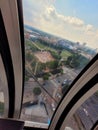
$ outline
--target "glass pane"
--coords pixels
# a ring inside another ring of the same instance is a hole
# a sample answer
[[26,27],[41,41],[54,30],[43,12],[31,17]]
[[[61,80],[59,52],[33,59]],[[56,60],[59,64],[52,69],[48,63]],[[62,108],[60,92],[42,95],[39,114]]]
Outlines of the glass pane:
[[[22,119],[31,121],[36,122],[40,122],[49,124],[52,116],[59,102],[63,95],[67,90],[70,86],[70,85],[83,68],[87,65],[92,58],[96,55],[97,51],[97,44],[98,38],[97,34],[98,30],[97,23],[98,16],[94,14],[96,14],[97,7],[98,3],[97,0],[92,4],[92,1],[84,1],[85,3],[82,7],[83,1],[74,1],[66,0],[68,1],[42,0],[37,1],[35,0],[23,0],[24,25],[25,47],[25,81],[23,105],[21,116]],[[93,5],[94,9],[91,9]]]
[[98,120],[98,92],[96,92],[96,93],[84,102],[77,110],[71,118],[68,123],[68,126],[66,126],[65,130],[67,130],[67,128],[69,128],[73,130],[91,130],[91,129],[93,126]]

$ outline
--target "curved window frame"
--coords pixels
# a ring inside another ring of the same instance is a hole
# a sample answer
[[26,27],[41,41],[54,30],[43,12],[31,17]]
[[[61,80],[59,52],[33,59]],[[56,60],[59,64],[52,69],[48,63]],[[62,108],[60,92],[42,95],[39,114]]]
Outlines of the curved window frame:
[[[74,113],[77,108],[95,92],[98,90],[98,85],[97,87],[98,80],[97,82],[98,76],[98,53],[91,61],[82,71],[73,82],[70,87],[69,89],[64,95],[58,106],[57,110],[54,115],[52,119],[51,123],[49,127],[50,130],[53,129],[53,130],[57,129],[64,130],[66,124],[68,120]],[[71,113],[71,109],[72,111],[74,107],[74,112],[73,110]],[[76,104],[75,109],[74,106],[75,104]],[[91,85],[90,87],[87,85]],[[77,101],[81,100],[80,101],[80,102]],[[87,86],[88,88],[85,87]],[[73,103],[74,100],[74,105]],[[90,81],[91,79],[91,83]],[[82,91],[83,89],[83,93]],[[82,98],[83,96],[83,100]],[[78,97],[75,97],[76,96]]]
[[[20,28],[18,8],[17,1],[15,0],[1,0],[0,2],[2,17],[3,17],[4,25],[8,41],[9,50],[11,61],[9,62],[12,66],[10,67],[13,69],[11,69],[8,67],[7,66],[7,64],[5,64],[5,67],[7,67],[8,71],[8,74],[12,76],[13,86],[11,83],[13,90],[14,91],[10,90],[9,92],[9,96],[12,101],[9,106],[10,107],[12,107],[8,110],[11,112],[12,110],[11,118],[19,118],[20,114],[21,106],[22,97],[23,93],[23,69],[22,54],[22,48],[24,48],[24,43],[21,42]],[[14,73],[11,75],[10,71]],[[10,84],[11,82],[11,78],[9,82]],[[11,90],[11,85],[10,88]]]
[[4,111],[3,115],[4,117],[8,117],[9,101],[8,90],[8,86],[7,79],[4,67],[3,62],[0,54],[0,73],[1,71],[0,76],[0,86],[2,86],[3,90],[4,106],[4,108],[3,113]]
[[[57,107],[55,112],[52,118],[51,124],[50,124],[49,128],[50,130],[54,129],[52,130],[57,129],[58,129],[58,127],[56,128],[55,126],[55,129],[52,125],[54,124],[55,118],[57,122],[57,116],[59,112],[61,111],[62,114],[63,110],[62,112],[61,109],[61,107],[59,111],[59,106],[60,108],[61,104],[63,104],[63,102],[66,97],[66,96],[70,90],[71,89],[72,89],[74,85],[77,85],[77,82],[80,82],[78,80],[83,76],[81,75],[85,76],[86,73],[90,73],[90,72],[92,68],[91,69],[91,65],[92,67],[98,69],[95,67],[97,66],[93,64],[95,63],[96,65],[95,61],[96,62],[98,58],[98,53],[91,61],[82,71],[76,78],[71,85],[69,89],[62,98],[62,99],[58,105],[58,107]],[[28,123],[25,125],[31,125],[31,127],[35,126],[37,126],[31,123],[30,124]],[[24,18],[23,17],[22,13],[21,12],[20,15],[21,13],[20,18]],[[92,92],[94,93],[95,91],[93,92],[94,88],[92,91],[91,89],[91,93],[88,95],[90,96]],[[61,119],[63,123],[63,120],[60,118],[59,119],[60,123],[61,121]],[[89,80],[90,76],[90,74],[88,78]],[[97,70],[94,71],[97,73]],[[22,19],[20,21],[21,24],[22,20],[21,22]],[[41,128],[40,124],[39,127]],[[95,81],[97,80],[95,79],[94,79]],[[86,100],[85,98],[84,102]],[[55,125],[57,123],[56,121]],[[20,9],[19,12],[21,11]],[[86,83],[85,81],[84,84]],[[71,92],[72,91],[74,90],[71,90]],[[21,7],[22,9],[22,6]],[[23,23],[22,24],[23,26]],[[83,84],[82,85],[83,87]],[[65,110],[65,107],[64,108]]]
[[98,130],[95,128],[98,128],[98,120],[93,126],[91,129],[92,130]]
[[[10,56],[11,60],[10,63],[12,62],[11,68],[13,69],[8,71],[8,73],[9,75],[12,70],[13,85],[14,85],[13,88],[14,93],[13,96],[14,99],[11,103],[9,100],[9,106],[14,105],[13,108],[9,108],[9,111],[13,111],[14,112],[10,113],[9,117],[18,118],[19,118],[21,110],[22,102],[23,98],[24,84],[24,72],[25,68],[24,47],[24,32],[23,23],[22,4],[22,0],[16,0],[18,1],[12,0],[14,1],[10,0],[6,1],[7,0],[1,0],[0,2],[2,6],[1,11],[2,12],[5,26],[5,29],[7,33],[9,49]],[[66,123],[69,117],[70,111],[72,115],[74,106],[75,103],[75,105],[79,106],[81,104],[78,101],[82,100],[82,96],[84,95],[84,102],[86,99],[85,97],[86,93],[82,93],[81,97],[79,95],[78,100],[75,100],[74,104],[71,103],[72,99],[74,100],[76,95],[79,94],[83,87],[84,90],[85,84],[86,86],[89,81],[89,80],[93,79],[94,76],[97,75],[98,65],[98,53],[93,59],[82,71],[73,82],[70,87],[64,95],[61,100],[52,118],[52,120],[49,127],[49,130],[61,129],[61,130],[65,127],[65,123]],[[33,128],[31,127],[37,126],[33,123],[30,123],[26,122],[25,125],[26,127],[27,125],[26,129],[30,129],[29,127]],[[87,96],[90,96],[94,89],[88,89],[86,92],[90,94]],[[11,96],[11,93],[9,93],[9,98],[13,98]],[[6,17],[7,14],[10,18],[8,20]],[[96,84],[94,87],[94,85],[90,88],[96,88]],[[96,82],[96,78],[95,77],[93,83]],[[66,110],[70,107],[69,111]],[[66,114],[63,116],[64,111]],[[13,24],[13,28],[12,30],[12,26]],[[18,78],[17,80],[17,76],[19,76]],[[16,31],[15,32],[15,33],[12,32]],[[19,63],[19,64],[17,63],[18,61]],[[18,74],[19,72],[20,74],[20,75]],[[72,113],[71,110],[73,110]],[[41,127],[41,125],[38,126]],[[14,44],[15,46],[12,45]],[[6,63],[5,66],[6,68]],[[15,94],[15,98],[14,96]],[[15,105],[14,103],[15,101]]]
[[[1,42],[0,47],[0,54],[1,52],[0,59],[0,65],[2,70],[1,72],[3,73],[0,73],[1,78],[1,82],[4,88],[3,90],[4,92],[4,117],[13,117],[14,103],[13,104],[14,100],[14,82],[13,69],[11,57],[9,49],[8,41],[6,33],[3,19],[1,11],[0,12],[0,28],[1,26],[0,33],[0,44]],[[12,92],[13,90],[13,94]],[[10,94],[10,98],[9,96]]]

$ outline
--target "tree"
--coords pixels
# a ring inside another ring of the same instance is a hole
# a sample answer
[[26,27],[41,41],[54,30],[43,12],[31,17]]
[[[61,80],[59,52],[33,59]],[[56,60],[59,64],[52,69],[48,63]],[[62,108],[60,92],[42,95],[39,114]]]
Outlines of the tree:
[[35,56],[32,54],[32,58],[31,67],[33,72],[34,72],[37,60]]
[[56,69],[58,66],[58,61],[56,59],[55,61],[51,61],[46,63],[47,67],[50,69]]
[[38,62],[37,66],[36,73],[39,74],[44,71],[42,70],[45,70],[46,68],[46,63],[44,63]]
[[78,54],[74,54],[72,57],[71,64],[70,64],[72,68],[78,68],[80,65],[80,60],[79,59],[80,55]]
[[90,60],[80,54],[76,53],[72,54],[74,55],[68,57],[66,63],[68,65],[73,68],[76,68],[81,69],[85,67],[89,61]]
[[29,77],[25,75],[25,81],[28,81],[29,79]]
[[57,54],[60,53],[62,52],[60,51],[59,50],[58,53],[57,52],[51,51],[50,52],[54,59],[58,60],[62,59],[61,58],[60,54]]
[[61,69],[60,73],[63,74],[63,69]]
[[32,55],[30,53],[26,53],[25,57],[28,62],[31,62],[32,60]]
[[48,73],[43,76],[43,80],[48,80],[50,75]]
[[39,96],[41,93],[42,92],[40,88],[39,87],[35,87],[33,90],[33,92],[35,96]]
[[[66,64],[69,65],[70,67],[72,67],[72,68],[82,68],[84,64],[83,64],[84,62],[83,61],[85,57],[81,56],[80,54],[77,53],[74,53],[72,56],[70,56],[67,59]],[[82,63],[82,64],[81,63]],[[82,66],[81,66],[82,65]]]

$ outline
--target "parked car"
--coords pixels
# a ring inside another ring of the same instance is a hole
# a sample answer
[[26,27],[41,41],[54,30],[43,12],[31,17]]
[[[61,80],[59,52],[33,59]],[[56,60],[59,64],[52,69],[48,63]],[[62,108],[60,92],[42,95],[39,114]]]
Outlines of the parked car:
[[56,107],[55,109],[55,106],[53,102],[51,105],[53,111],[55,111]]

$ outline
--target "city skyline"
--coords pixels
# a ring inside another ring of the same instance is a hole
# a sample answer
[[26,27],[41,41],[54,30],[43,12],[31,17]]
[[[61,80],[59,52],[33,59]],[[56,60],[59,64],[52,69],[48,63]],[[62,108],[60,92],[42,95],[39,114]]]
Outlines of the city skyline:
[[98,44],[98,26],[97,28],[98,22],[97,23],[98,19],[96,12],[98,9],[97,10],[98,1],[96,0],[94,0],[94,2],[91,0],[85,0],[85,3],[83,4],[82,5],[83,1],[80,0],[76,2],[75,0],[60,0],[62,1],[58,0],[28,0],[30,1],[25,0],[23,1],[24,17],[24,23],[32,26],[44,31],[61,37],[72,41],[77,42],[83,43],[86,42],[88,46],[93,48],[97,48]]

